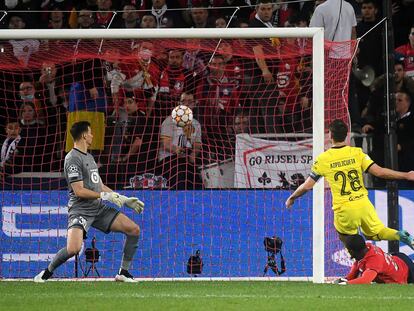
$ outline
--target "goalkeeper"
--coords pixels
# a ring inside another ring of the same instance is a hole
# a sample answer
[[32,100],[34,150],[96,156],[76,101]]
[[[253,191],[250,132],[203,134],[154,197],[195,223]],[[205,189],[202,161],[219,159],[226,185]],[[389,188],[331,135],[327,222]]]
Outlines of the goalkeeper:
[[58,251],[47,268],[34,277],[34,282],[43,282],[51,277],[55,269],[80,252],[84,236],[91,226],[105,233],[114,232],[123,232],[126,237],[120,269],[114,280],[123,282],[136,282],[128,271],[137,248],[140,231],[139,226],[117,209],[107,206],[103,202],[108,201],[120,207],[124,204],[139,213],[143,212],[144,203],[136,198],[129,198],[114,192],[103,184],[98,172],[98,168],[92,155],[86,152],[92,143],[93,136],[91,132],[90,123],[86,121],[81,121],[73,124],[70,131],[74,141],[74,148],[65,156],[64,171],[69,189],[67,246]]
[[343,244],[347,236],[357,234],[359,227],[367,239],[374,240],[399,240],[414,249],[412,236],[405,230],[398,231],[387,227],[382,223],[368,197],[368,192],[363,183],[362,171],[368,172],[378,177],[386,179],[399,179],[414,180],[414,171],[406,172],[401,172],[381,167],[374,163],[368,155],[364,154],[360,148],[352,147],[346,145],[345,141],[348,131],[347,125],[342,120],[334,120],[329,127],[332,145],[332,147],[318,156],[311,169],[311,173],[307,180],[295,190],[286,201],[286,207],[290,208],[296,199],[312,189],[315,184],[322,176],[326,177],[331,189],[333,201],[334,221],[334,225]]

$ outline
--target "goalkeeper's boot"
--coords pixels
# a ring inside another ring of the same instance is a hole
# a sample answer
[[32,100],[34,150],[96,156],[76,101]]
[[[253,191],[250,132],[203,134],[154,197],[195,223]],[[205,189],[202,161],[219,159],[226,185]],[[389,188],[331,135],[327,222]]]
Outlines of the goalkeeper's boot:
[[39,273],[39,274],[34,277],[34,282],[37,283],[43,283],[50,278],[53,274],[52,272],[51,272],[47,269],[44,270]]
[[400,240],[401,242],[407,245],[412,249],[414,250],[414,244],[413,237],[405,230],[402,230],[397,232],[398,236],[399,234]]
[[135,283],[133,282],[138,282],[138,281],[134,279],[132,275],[127,271],[129,270],[121,269],[120,268],[119,275],[118,273],[115,277],[115,281],[122,282],[130,282]]

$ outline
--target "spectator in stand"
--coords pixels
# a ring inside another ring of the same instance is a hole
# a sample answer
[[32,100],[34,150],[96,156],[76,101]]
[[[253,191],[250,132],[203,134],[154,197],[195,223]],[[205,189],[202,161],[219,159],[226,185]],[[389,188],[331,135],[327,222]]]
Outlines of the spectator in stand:
[[[251,47],[247,45],[248,40],[239,38],[235,38],[233,42],[235,51],[239,51],[243,53],[250,53],[250,48]],[[249,21],[246,19],[239,19],[234,22],[233,25],[234,28],[248,28],[249,26]],[[249,50],[249,51],[244,52],[246,51],[244,50]]]
[[34,83],[25,79],[26,81],[20,83],[19,88],[19,95],[23,103],[32,103],[35,108],[36,112],[37,117],[38,115],[39,121],[43,124],[45,124],[46,112],[44,108],[44,104],[39,98],[39,94],[36,94]]
[[277,0],[274,6],[274,13],[272,23],[273,27],[287,27],[288,23],[289,17],[295,14],[297,14],[298,10],[299,10],[298,3],[294,3],[292,4],[282,0]]
[[237,19],[234,23],[234,28],[248,28],[249,26],[249,20],[247,19]]
[[409,33],[410,29],[413,24],[414,8],[414,2],[411,0],[390,0],[392,3],[392,17],[394,33],[394,46],[398,47],[406,42],[407,38],[407,33]]
[[126,5],[123,7],[122,18],[122,19],[118,25],[118,28],[140,28],[140,20],[138,12],[135,7],[136,6],[130,5]]
[[206,3],[201,2],[197,4],[196,3],[192,9],[191,7],[191,22],[192,20],[191,28],[212,28],[213,26],[210,22],[209,18],[210,12],[209,14],[208,4]]
[[[31,130],[31,127],[36,127],[43,126],[44,124],[38,117],[34,104],[31,102],[23,102],[20,109],[19,117],[19,121],[23,131],[26,129],[29,131]],[[26,135],[26,133],[22,133],[25,135],[23,136],[28,137],[29,136],[34,137],[36,136],[34,132],[33,131],[32,135]]]
[[239,56],[234,53],[233,43],[230,41],[222,40],[218,48],[218,54],[222,55],[224,59],[225,63],[225,74],[230,78],[236,80],[239,86],[243,86],[251,77],[246,75],[249,73],[246,69],[250,60],[245,59]]
[[197,89],[196,96],[198,100],[199,106],[202,112],[202,116],[201,123],[206,130],[208,137],[214,139],[223,140],[222,135],[226,135],[228,130],[233,123],[234,112],[235,108],[239,106],[240,89],[237,81],[228,77],[225,71],[226,66],[223,55],[215,54],[212,59],[209,65],[209,73],[202,81]]
[[[357,57],[357,66],[361,69],[368,65],[373,68],[376,76],[382,75],[384,71],[383,66],[382,41],[382,31],[380,27],[371,30],[378,21],[377,14],[378,16],[378,8],[376,0],[364,0],[362,3],[362,20],[358,23],[356,29],[358,39],[370,31],[370,33],[363,37],[359,43],[359,47]],[[356,88],[359,108],[361,113],[367,105],[370,93],[369,87],[364,86],[358,79],[355,84]]]
[[179,14],[178,16],[179,11],[170,10],[166,0],[152,0],[151,14],[156,18],[156,22],[157,28],[180,28],[184,26],[184,24],[181,20]]
[[[267,39],[261,39],[257,40],[252,40],[250,44],[254,54],[256,62],[252,71],[253,80],[252,78],[251,89],[247,91],[250,93],[252,109],[251,113],[264,120],[257,123],[263,123],[264,131],[268,133],[275,133],[276,124],[274,119],[277,109],[276,105],[278,96],[277,85],[275,82],[277,79],[278,60],[275,58],[264,59],[266,55],[277,53],[280,46],[278,39],[270,41]],[[258,0],[256,7],[256,13],[254,17],[249,23],[249,27],[269,28],[273,27],[272,21],[274,20],[274,6],[272,0]]]
[[408,76],[414,79],[414,24],[413,24],[410,30],[410,32],[408,36],[409,40],[410,41],[406,44],[398,47],[396,50],[397,53],[404,57],[405,70],[407,75]]
[[8,121],[6,125],[6,132],[7,136],[1,146],[0,163],[0,176],[2,175],[19,174],[22,170],[22,156],[24,153],[24,147],[25,143],[20,134],[21,130],[20,126],[18,122],[14,122]]
[[[60,11],[65,12],[64,16],[65,15],[74,8],[74,5],[80,1],[66,0],[42,0],[40,6],[41,10],[44,12],[42,18],[44,23],[47,24],[49,19],[49,12],[56,10]],[[67,16],[64,17],[67,18]]]
[[23,167],[25,171],[41,171],[43,162],[44,163],[50,164],[51,149],[46,147],[46,129],[38,118],[33,102],[24,102],[20,108],[19,119],[19,124],[21,128],[21,137],[25,139],[25,152],[23,161],[24,165]]
[[210,52],[204,51],[201,46],[202,46],[202,41],[199,39],[187,39],[186,42],[186,51],[183,58],[183,64],[184,68],[193,72],[197,84],[200,79],[207,73],[207,65],[211,56]]
[[[356,25],[357,25],[355,13],[353,8],[347,1],[341,0],[327,0],[324,1],[316,7],[313,15],[310,21],[310,27],[324,27],[325,37],[326,40],[339,42],[344,41],[348,41],[352,39],[356,39]],[[340,16],[336,13],[340,12]]]
[[[27,66],[32,55],[32,54],[36,53],[39,49],[40,43],[38,40],[30,39],[26,39],[22,40],[10,40],[8,41],[12,47],[13,54],[22,66]],[[9,20],[8,29],[25,29],[27,25],[25,19],[23,19],[27,16],[20,14],[12,13],[8,16]]]
[[180,190],[185,190],[198,189],[202,187],[201,177],[197,171],[197,165],[199,161],[198,156],[201,150],[201,127],[199,122],[194,118],[190,124],[183,128],[176,125],[169,115],[164,121],[161,126],[160,139],[161,143],[158,155],[158,174],[167,179],[169,189]]
[[92,11],[87,9],[81,9],[79,12],[77,20],[78,20],[78,28],[85,29],[91,29],[94,24],[94,15]]
[[[374,161],[380,165],[384,165],[384,140],[385,128],[384,124],[386,124],[383,113],[383,104],[384,90],[385,76],[383,75],[378,77],[371,86],[371,91],[372,93],[365,109],[362,114],[362,132],[366,134],[370,133],[373,137],[372,146],[372,151],[370,155]],[[394,77],[397,92],[401,91],[406,92],[410,95],[410,98],[414,98],[414,81],[405,75],[403,62],[399,61],[396,61],[394,66],[395,72]],[[380,180],[374,177],[374,186],[384,186],[384,183]]]
[[342,285],[349,284],[361,284],[384,283],[388,284],[392,283],[397,284],[401,284],[414,283],[414,264],[410,258],[405,254],[400,252],[392,254],[385,253],[381,248],[370,243],[366,243],[363,237],[359,234],[348,236],[345,243],[350,255],[355,261],[351,269],[346,278],[341,278],[335,281],[334,283]]
[[96,24],[98,28],[107,28],[109,27],[113,17],[114,11],[113,13],[114,9],[112,7],[113,5],[112,0],[97,0],[98,12],[96,12]]
[[[149,153],[149,140],[145,132],[147,125],[147,120],[145,114],[139,110],[139,106],[133,92],[126,92],[120,89],[120,101],[124,103],[124,108],[127,114],[127,121],[117,124],[122,126],[121,131],[123,134],[120,142],[112,141],[111,147],[120,143],[120,154],[112,154],[112,158],[113,164],[108,167],[108,178],[107,182],[109,185],[124,186],[126,181],[131,177],[137,174],[141,174],[153,170],[155,163],[156,154],[151,156]],[[152,125],[147,127],[152,129]]]
[[125,80],[122,84],[126,91],[133,91],[140,104],[139,109],[145,113],[149,117],[153,113],[153,109],[157,94],[156,90],[158,89],[160,77],[160,71],[158,66],[153,59],[154,44],[150,41],[141,41],[137,48],[137,58],[128,63],[119,64],[122,71],[126,76]]
[[241,134],[251,134],[251,125],[250,118],[246,111],[240,108],[236,111],[234,119],[233,128],[234,135]]
[[193,73],[183,67],[183,59],[184,51],[180,49],[172,49],[168,51],[168,66],[161,72],[160,79],[160,83],[158,93],[158,98],[155,104],[155,115],[160,118],[161,122],[170,114],[175,105],[180,99],[182,93],[186,91],[194,94],[195,84]]
[[225,17],[221,16],[220,16],[216,18],[215,19],[215,28],[227,28],[228,21]]
[[[397,127],[396,131],[397,137],[398,165],[400,171],[408,172],[409,171],[414,170],[414,152],[413,154],[414,146],[414,116],[411,105],[412,99],[407,92],[400,91],[396,93],[396,104],[395,108],[397,115]],[[407,188],[414,189],[414,182],[406,181],[399,181],[399,186],[402,188]]]
[[63,12],[59,10],[55,9],[49,13],[49,19],[48,28],[53,29],[61,29],[68,28],[67,22]]
[[66,101],[64,87],[64,83],[61,71],[57,69],[55,64],[46,60],[42,65],[41,70],[41,74],[39,78],[38,83],[36,83],[37,92],[44,100],[47,112],[47,124],[54,127],[62,125],[65,127],[66,125],[66,119],[65,115],[67,111],[66,109],[68,105]]
[[[324,27],[324,36],[326,40],[337,42],[347,41],[356,39],[356,29],[357,23],[354,9],[350,3],[344,0],[326,0],[317,6],[310,21],[310,27]],[[328,72],[327,76],[327,80],[334,79],[329,75],[338,75],[337,68],[337,62],[341,60],[348,63],[352,56],[351,45],[347,46],[341,45],[333,45],[330,49],[326,68]],[[351,124],[351,131],[356,132],[361,132],[361,115],[356,96],[355,85],[355,79],[352,73],[349,77],[348,104],[348,108],[350,112]],[[334,61],[329,61],[329,59],[334,59]]]
[[141,22],[140,24],[141,28],[157,28],[157,22],[155,16],[154,16],[150,14],[147,14],[142,17]]
[[41,1],[29,0],[4,0],[4,10],[11,13],[8,14],[12,15],[16,14],[9,11],[18,11],[22,12],[26,11],[29,14],[24,14],[24,18],[27,28],[33,28],[39,25],[40,18],[39,14],[36,14],[32,11],[37,11],[40,9],[39,2]]
[[[394,64],[394,79],[395,83],[396,91],[405,91],[409,93],[410,97],[414,97],[414,80],[407,76],[405,69],[405,63],[400,60],[396,60]],[[379,92],[383,92],[384,85],[385,81],[385,75],[381,75],[375,79],[370,88],[371,94],[372,92],[375,97],[375,93]],[[381,94],[373,100],[375,101],[381,102],[379,98],[383,95]]]
[[[382,35],[381,28],[374,29],[363,38],[361,40],[359,44],[358,63],[359,68],[362,68],[367,65],[371,66],[374,70],[377,77],[384,72],[383,66],[382,45]],[[378,6],[376,0],[364,0],[362,3],[362,20],[356,25],[356,33],[358,38],[363,36],[368,31],[376,25],[378,21]]]
[[48,126],[47,129],[48,134],[47,143],[53,149],[54,159],[52,163],[53,170],[60,170],[61,168],[63,158],[65,134],[67,121],[66,117],[68,105],[65,94],[63,76],[61,69],[57,69],[54,63],[46,61],[42,64],[41,73],[37,85],[37,92],[44,101],[46,107],[47,121]]
[[237,40],[222,40],[219,46],[217,53],[222,55],[224,59],[225,63],[225,75],[236,82],[240,91],[239,105],[242,107],[248,107],[250,104],[249,98],[251,94],[249,92],[249,85],[251,84],[252,60],[248,58],[244,57],[244,53],[238,45],[240,42]]
[[279,131],[286,132],[303,132],[306,128],[310,130],[311,126],[307,121],[311,119],[311,98],[310,93],[312,88],[311,81],[311,69],[309,65],[311,61],[305,56],[309,55],[309,50],[305,51],[305,47],[302,40],[298,40],[291,38],[286,38],[281,40],[281,45],[280,49],[281,53],[279,64],[278,74],[276,82],[279,90],[279,101],[276,112],[278,113],[276,123],[281,125]]

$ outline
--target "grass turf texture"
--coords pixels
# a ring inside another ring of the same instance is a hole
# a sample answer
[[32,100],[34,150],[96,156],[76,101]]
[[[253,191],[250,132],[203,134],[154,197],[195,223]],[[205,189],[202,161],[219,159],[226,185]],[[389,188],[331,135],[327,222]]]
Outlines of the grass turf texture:
[[109,310],[113,311],[128,310],[235,310],[331,310],[414,310],[414,287],[410,285],[372,285],[344,286],[325,284],[315,284],[304,282],[216,282],[144,282],[131,284],[111,282],[50,282],[43,284],[35,284],[31,282],[0,282],[0,310],[51,310],[55,311],[74,310]]

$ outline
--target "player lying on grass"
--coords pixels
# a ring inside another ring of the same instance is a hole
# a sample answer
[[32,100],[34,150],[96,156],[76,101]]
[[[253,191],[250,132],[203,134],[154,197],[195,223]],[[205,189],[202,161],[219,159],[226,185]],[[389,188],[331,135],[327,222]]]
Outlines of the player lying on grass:
[[384,252],[381,248],[370,243],[366,243],[361,235],[355,235],[349,236],[345,239],[345,244],[351,256],[355,261],[349,273],[345,278],[340,278],[333,283],[344,285],[345,284],[370,284],[371,282],[382,283],[396,283],[401,284],[414,283],[414,264],[406,254],[402,253],[389,254]]
[[67,245],[58,252],[52,260],[47,268],[34,277],[34,282],[43,282],[51,277],[54,270],[80,251],[82,246],[84,236],[91,226],[105,233],[114,232],[123,232],[126,237],[120,271],[114,280],[125,282],[134,282],[133,276],[128,271],[137,248],[140,231],[139,226],[117,209],[105,205],[102,201],[109,201],[120,207],[124,204],[139,213],[143,213],[144,203],[137,198],[120,195],[103,184],[98,172],[98,168],[92,155],[86,152],[91,145],[93,137],[89,122],[83,121],[73,124],[70,132],[74,140],[74,148],[65,156],[64,171],[69,191]]
[[414,180],[414,171],[406,172],[401,172],[381,167],[373,162],[369,156],[362,152],[360,148],[348,146],[345,141],[348,131],[347,125],[342,120],[334,120],[330,125],[329,130],[332,144],[331,148],[319,155],[312,166],[310,175],[303,184],[298,187],[289,197],[286,202],[286,207],[289,208],[293,205],[295,200],[313,188],[316,183],[322,176],[326,178],[331,190],[333,201],[334,221],[334,225],[343,243],[346,236],[358,234],[359,227],[367,239],[374,240],[399,240],[414,249],[412,236],[405,230],[399,231],[386,227],[381,221],[368,197],[368,192],[364,185],[362,173],[364,171],[384,179],[399,179]]

